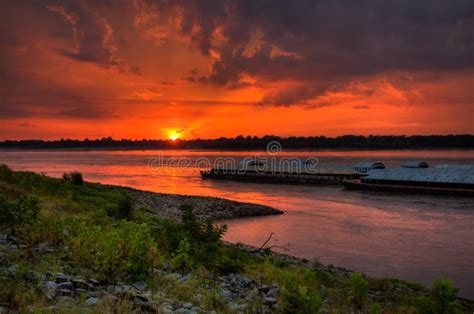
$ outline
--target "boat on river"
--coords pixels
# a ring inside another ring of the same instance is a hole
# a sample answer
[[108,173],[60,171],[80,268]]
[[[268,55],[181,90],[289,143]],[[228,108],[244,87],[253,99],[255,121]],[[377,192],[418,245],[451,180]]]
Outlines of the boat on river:
[[417,167],[411,162],[408,166],[403,166],[399,168],[373,169],[367,172],[367,174],[357,179],[345,180],[344,185],[347,189],[368,190],[373,191],[396,192],[421,193],[449,195],[464,196],[474,196],[474,165],[442,165],[431,168],[424,164]]
[[217,179],[239,181],[281,184],[291,184],[314,185],[321,184],[342,185],[345,180],[355,179],[360,177],[360,173],[351,167],[345,166],[320,166],[314,163],[311,160],[271,163],[256,159],[240,162],[235,166],[231,165],[216,167],[205,171],[201,171],[201,177],[204,179]]

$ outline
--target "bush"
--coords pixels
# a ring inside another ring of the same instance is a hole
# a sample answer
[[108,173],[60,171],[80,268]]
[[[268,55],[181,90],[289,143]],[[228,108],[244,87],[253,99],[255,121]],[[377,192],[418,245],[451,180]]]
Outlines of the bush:
[[151,271],[157,254],[156,244],[150,234],[150,230],[146,224],[140,224],[124,221],[115,228],[109,229],[94,225],[89,225],[84,222],[77,223],[74,233],[76,235],[70,240],[72,249],[70,253],[70,258],[81,266],[88,267],[95,265],[96,270],[105,278],[115,278],[120,272],[126,272],[136,277],[141,277]]
[[182,236],[176,256],[179,256],[180,252],[183,248],[182,240],[185,239],[189,244],[188,255],[193,259],[193,263],[186,263],[189,265],[202,265],[209,269],[212,269],[220,271],[222,270],[226,271],[231,268],[237,268],[238,266],[229,262],[221,252],[221,238],[227,229],[227,225],[221,226],[215,226],[211,220],[199,221],[194,213],[193,208],[190,204],[183,204],[180,208],[182,212]]
[[362,275],[358,273],[353,273],[350,280],[351,288],[351,294],[350,298],[355,310],[362,310],[363,306],[367,303],[368,299],[368,282],[364,279]]
[[300,285],[296,280],[294,276],[290,273],[284,273],[284,284],[281,290],[282,313],[317,313],[322,305],[322,301],[318,294],[314,291],[305,286]]
[[0,165],[0,180],[8,182],[12,182],[13,180],[13,171],[6,165]]
[[74,172],[64,173],[63,176],[63,180],[64,180],[75,185],[81,185],[84,183],[83,178],[81,173],[76,171],[72,171]]
[[178,248],[171,261],[171,266],[176,270],[183,272],[188,272],[193,269],[194,263],[191,256],[191,246],[189,241],[186,237],[181,240]]
[[16,232],[19,239],[26,243],[30,245],[34,245],[45,241],[52,244],[56,245],[61,244],[64,240],[64,221],[56,216],[55,214],[40,214],[37,219],[34,223],[17,228]]
[[4,229],[10,229],[13,235],[17,230],[23,226],[28,226],[35,222],[40,211],[39,202],[37,198],[29,196],[23,196],[18,199],[12,199],[8,198],[1,194],[0,195],[0,226]]
[[114,214],[118,219],[124,219],[129,220],[133,219],[134,200],[129,194],[125,194],[120,200]]
[[436,309],[436,313],[445,314],[452,313],[456,313],[457,307],[458,309],[457,302],[457,294],[459,289],[453,287],[451,281],[447,279],[439,279],[434,282],[432,290],[432,296]]

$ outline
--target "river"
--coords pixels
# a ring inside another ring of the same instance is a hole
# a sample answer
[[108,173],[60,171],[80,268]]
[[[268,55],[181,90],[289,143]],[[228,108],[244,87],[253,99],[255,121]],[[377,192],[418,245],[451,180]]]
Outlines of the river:
[[[85,180],[120,185],[158,192],[222,197],[233,200],[257,203],[271,206],[287,211],[284,215],[268,217],[238,219],[225,221],[230,227],[224,239],[259,246],[273,231],[274,239],[273,244],[290,254],[367,273],[372,276],[389,276],[402,278],[430,286],[436,278],[451,278],[463,297],[474,298],[474,199],[438,196],[346,191],[342,187],[273,185],[206,180],[200,178],[197,164],[202,165],[203,160],[213,161],[220,157],[239,159],[257,154],[266,155],[261,152],[235,152],[171,150],[167,151],[0,151],[0,163],[4,163],[16,170],[27,170],[45,173],[59,178],[65,171],[76,170],[82,172]],[[406,160],[424,160],[432,166],[444,163],[474,164],[474,150],[400,150],[396,151],[314,151],[280,152],[278,157],[318,158],[320,164],[351,164],[361,161],[379,161],[394,167]]]

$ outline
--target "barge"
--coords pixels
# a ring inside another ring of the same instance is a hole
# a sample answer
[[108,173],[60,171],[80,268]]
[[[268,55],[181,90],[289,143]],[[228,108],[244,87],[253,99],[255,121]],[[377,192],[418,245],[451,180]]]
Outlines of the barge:
[[412,163],[410,167],[405,166],[400,168],[376,169],[369,171],[366,175],[362,176],[358,179],[348,180],[344,181],[344,186],[348,189],[393,192],[420,193],[460,196],[466,196],[470,197],[474,196],[474,165],[443,165],[432,168],[429,168],[424,164],[416,168]]
[[324,184],[337,185],[342,185],[345,180],[351,180],[359,178],[361,174],[350,167],[334,166],[310,166],[306,167],[304,164],[292,163],[275,165],[262,163],[257,161],[234,167],[218,167],[205,171],[201,171],[201,177],[204,179],[215,179],[252,182],[264,183],[285,184],[316,185]]

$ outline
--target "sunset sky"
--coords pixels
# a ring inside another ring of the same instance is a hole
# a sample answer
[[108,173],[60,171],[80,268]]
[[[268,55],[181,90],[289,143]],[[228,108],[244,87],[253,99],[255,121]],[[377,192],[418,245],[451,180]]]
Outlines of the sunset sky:
[[145,0],[55,1],[6,1],[0,3],[0,139],[20,139],[97,138],[111,136],[115,138],[213,138],[225,136],[273,134],[283,136],[297,135],[388,134],[449,134],[474,133],[474,0],[403,0],[319,1],[258,0],[172,1]]

